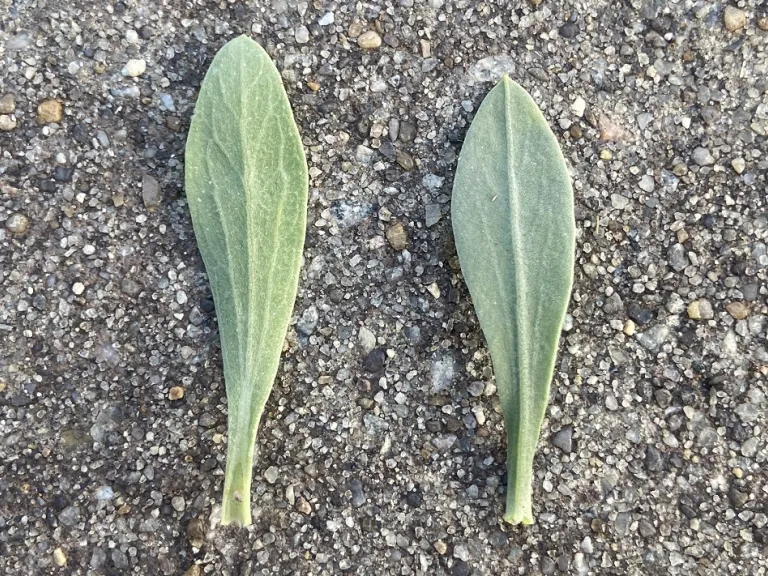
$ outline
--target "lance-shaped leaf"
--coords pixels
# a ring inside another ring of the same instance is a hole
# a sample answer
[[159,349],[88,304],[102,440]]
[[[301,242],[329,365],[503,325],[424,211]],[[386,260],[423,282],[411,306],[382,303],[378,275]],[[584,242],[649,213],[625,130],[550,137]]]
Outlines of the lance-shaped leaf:
[[202,84],[187,140],[185,162],[186,191],[198,244],[210,281],[218,320],[228,403],[228,442],[221,524],[235,522],[247,526],[251,521],[250,498],[253,451],[258,424],[273,383],[296,295],[305,232],[308,186],[306,162],[300,137],[279,72],[265,51],[253,40],[242,36],[227,43],[214,58]]
[[558,343],[572,284],[575,235],[573,196],[568,172],[556,139],[536,104],[523,88],[505,76],[483,101],[466,136],[459,158],[452,196],[452,222],[460,265],[491,355],[507,433],[508,447],[507,467],[508,475],[506,521],[513,524],[533,522],[531,498],[534,455],[547,403]]

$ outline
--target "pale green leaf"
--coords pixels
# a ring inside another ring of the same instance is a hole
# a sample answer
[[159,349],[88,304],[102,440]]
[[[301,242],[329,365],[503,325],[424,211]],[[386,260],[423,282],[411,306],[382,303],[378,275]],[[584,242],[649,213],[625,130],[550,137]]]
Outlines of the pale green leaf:
[[227,43],[214,58],[202,84],[188,136],[185,160],[186,191],[198,245],[209,277],[218,320],[228,403],[228,448],[221,523],[235,522],[246,525],[251,523],[250,498],[253,452],[258,424],[273,383],[296,295],[305,232],[308,185],[306,162],[300,138],[279,73],[266,52],[253,40],[242,36]]
[[556,139],[535,103],[525,90],[505,76],[483,101],[466,136],[460,155],[453,189],[452,218],[456,246],[462,271],[491,355],[507,433],[508,447],[508,476],[506,521],[513,524],[533,522],[531,498],[533,459],[547,403],[558,343],[572,284],[575,236],[573,197],[569,175]]

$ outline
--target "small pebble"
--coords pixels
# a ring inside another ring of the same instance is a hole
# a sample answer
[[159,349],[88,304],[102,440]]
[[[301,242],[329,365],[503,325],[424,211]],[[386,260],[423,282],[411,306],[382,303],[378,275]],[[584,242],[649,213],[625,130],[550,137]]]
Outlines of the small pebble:
[[613,193],[611,196],[611,203],[613,208],[621,210],[625,209],[629,204],[630,200],[626,197],[617,193]]
[[364,367],[367,372],[372,373],[377,373],[382,371],[385,365],[386,355],[385,351],[381,348],[375,348],[368,353],[364,361]]
[[80,282],[75,282],[72,286],[72,292],[76,295],[80,295],[84,292],[85,288],[85,286]]
[[427,204],[425,207],[425,223],[427,227],[432,227],[440,221],[441,217],[441,209],[439,204]]
[[318,25],[323,26],[327,26],[334,23],[335,19],[334,13],[333,12],[329,12],[324,15],[318,20]]
[[270,484],[274,484],[277,480],[279,476],[279,472],[278,468],[274,466],[269,466],[264,473],[264,477]]
[[63,116],[63,105],[61,101],[57,99],[47,99],[38,105],[36,118],[39,124],[57,123],[60,122]]
[[746,24],[746,14],[744,11],[732,6],[726,6],[723,16],[724,25],[727,30],[732,32],[737,31],[744,27]]
[[382,43],[382,40],[379,34],[375,31],[369,30],[370,31],[363,32],[357,39],[358,44],[361,48],[366,49],[375,49],[380,47]]
[[708,300],[704,299],[699,299],[690,303],[687,308],[688,317],[694,320],[708,320],[714,318],[714,312],[712,306]]
[[303,498],[298,498],[296,505],[296,510],[301,513],[305,515],[309,515],[312,511],[311,504]]
[[168,396],[171,401],[174,401],[182,399],[184,397],[185,389],[181,386],[174,386],[170,388]]
[[680,272],[684,270],[688,266],[689,262],[685,248],[682,244],[676,243],[671,246],[667,253],[667,257],[669,264],[675,271]]
[[174,496],[171,500],[171,504],[174,509],[179,512],[183,512],[185,510],[186,504],[184,497],[180,496]]
[[8,132],[14,130],[17,126],[17,122],[15,117],[7,115],[0,115],[0,131]]
[[358,341],[361,347],[366,353],[370,353],[376,346],[376,336],[372,331],[365,327],[361,327],[358,334]]
[[387,240],[393,249],[400,251],[404,250],[407,246],[408,238],[405,227],[400,223],[395,223],[387,229],[386,234]]
[[65,567],[67,563],[67,558],[65,553],[62,548],[58,547],[53,551],[53,558],[54,564],[58,567]]
[[649,175],[643,175],[639,181],[638,185],[640,188],[642,190],[649,193],[654,191],[655,185],[653,177]]
[[433,545],[435,549],[440,555],[444,555],[447,551],[447,547],[446,543],[441,540],[437,540]]
[[352,505],[356,508],[360,507],[365,503],[366,499],[365,495],[362,489],[362,486],[359,480],[355,479],[352,479],[349,485],[352,496],[351,501]]
[[124,67],[121,72],[124,76],[129,77],[136,77],[140,76],[145,73],[146,69],[146,61],[142,59],[129,59]]
[[299,26],[295,31],[294,37],[297,43],[301,44],[305,44],[309,42],[310,36],[308,28],[305,26]]
[[16,99],[14,94],[7,93],[0,98],[0,114],[6,115],[14,113],[16,108]]
[[714,158],[708,149],[701,147],[696,147],[692,154],[692,159],[697,165],[701,166],[705,166],[714,164],[715,160]]
[[18,213],[13,213],[6,221],[6,228],[14,234],[21,235],[27,232],[29,225],[29,219],[25,215]]
[[410,171],[414,170],[415,166],[415,161],[412,155],[404,151],[398,150],[396,153],[396,160],[399,165],[406,171]]
[[147,174],[144,174],[142,180],[142,197],[145,207],[150,210],[154,210],[158,208],[162,200],[162,193],[158,181],[153,177]]
[[573,429],[571,426],[567,426],[554,434],[552,438],[552,444],[560,449],[565,453],[571,453],[573,447],[572,442]]
[[733,301],[735,302],[728,303],[725,307],[728,312],[734,319],[738,320],[742,320],[746,318],[749,314],[749,310],[747,306],[742,302],[738,301]]
[[571,105],[571,109],[574,114],[579,117],[583,117],[586,109],[586,101],[580,96],[578,96]]
[[746,167],[746,163],[744,159],[739,157],[740,158],[735,158],[731,161],[731,165],[734,171],[738,174],[742,174]]

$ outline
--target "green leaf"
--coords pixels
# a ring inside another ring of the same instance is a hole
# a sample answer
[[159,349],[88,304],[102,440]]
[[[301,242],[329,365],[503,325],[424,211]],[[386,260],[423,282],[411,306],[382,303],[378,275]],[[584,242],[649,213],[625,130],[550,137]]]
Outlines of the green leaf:
[[237,523],[248,526],[251,522],[250,497],[253,453],[257,427],[278,369],[279,359],[296,296],[305,233],[308,187],[307,167],[300,136],[278,71],[265,51],[257,43],[242,35],[226,44],[216,55],[203,81],[187,139],[185,162],[186,191],[198,244],[210,281],[218,319],[228,403],[228,444],[221,524]]
[[459,158],[452,196],[452,222],[460,265],[491,355],[507,433],[508,447],[508,476],[506,521],[513,524],[533,522],[531,498],[534,454],[546,408],[559,338],[572,285],[575,233],[572,189],[565,162],[556,139],[535,103],[523,88],[505,76],[483,101],[466,136]]

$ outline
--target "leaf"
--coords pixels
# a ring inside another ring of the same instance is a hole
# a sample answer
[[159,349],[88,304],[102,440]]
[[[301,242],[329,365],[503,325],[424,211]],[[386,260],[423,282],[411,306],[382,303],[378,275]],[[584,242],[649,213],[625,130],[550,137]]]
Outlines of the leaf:
[[308,187],[307,167],[300,137],[279,73],[266,52],[257,43],[242,35],[226,44],[214,58],[202,84],[188,135],[185,162],[186,191],[198,244],[210,281],[218,319],[228,403],[228,444],[221,524],[235,523],[251,524],[250,497],[253,452],[257,427],[278,369],[279,359],[296,296],[305,233]]
[[483,101],[466,136],[459,158],[452,196],[452,222],[460,265],[490,351],[507,432],[508,448],[507,468],[508,474],[506,521],[512,524],[533,522],[531,498],[532,488],[533,459],[547,403],[558,343],[572,284],[575,235],[573,196],[568,172],[556,139],[535,103],[523,88],[505,76]]

